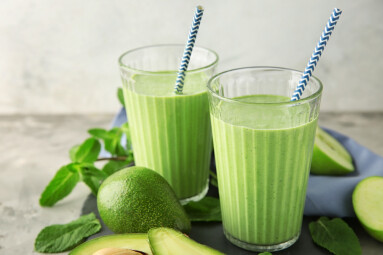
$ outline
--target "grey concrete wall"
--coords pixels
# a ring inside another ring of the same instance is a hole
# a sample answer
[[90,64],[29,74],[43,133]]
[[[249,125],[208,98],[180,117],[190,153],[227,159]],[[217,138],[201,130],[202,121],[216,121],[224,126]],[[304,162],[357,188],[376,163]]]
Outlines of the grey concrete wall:
[[196,44],[214,49],[221,57],[219,70],[244,66],[259,65],[281,66],[303,70],[333,8],[338,7],[344,11],[314,74],[323,81],[325,88],[322,104],[322,111],[383,111],[383,87],[380,75],[383,71],[383,0],[352,1],[312,0],[238,0],[234,1],[214,0],[138,0],[133,1],[113,0],[38,0],[0,0],[0,114],[14,114],[33,113],[44,114],[67,113],[111,113],[120,108],[114,94],[120,82],[117,59],[122,52],[135,47],[160,43],[185,43],[195,5],[202,4],[205,8],[205,13]]

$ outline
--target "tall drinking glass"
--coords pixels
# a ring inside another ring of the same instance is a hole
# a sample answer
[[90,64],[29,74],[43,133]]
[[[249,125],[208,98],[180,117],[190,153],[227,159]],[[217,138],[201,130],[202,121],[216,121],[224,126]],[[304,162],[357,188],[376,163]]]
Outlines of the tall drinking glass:
[[183,55],[184,45],[155,45],[136,49],[124,53],[119,59],[120,69],[122,78],[125,103],[130,126],[132,143],[136,165],[150,168],[161,174],[170,184],[181,201],[197,200],[203,197],[207,192],[210,160],[212,147],[211,128],[206,84],[213,73],[218,61],[218,55],[209,49],[194,47],[193,52],[185,80],[183,95],[175,95],[174,89],[178,68]]
[[321,82],[317,78],[312,77],[300,101],[291,102],[290,98],[302,74],[298,71],[272,67],[250,67],[227,71],[214,76],[208,83],[212,128],[224,230],[227,239],[236,245],[245,249],[256,251],[275,251],[289,247],[298,239],[301,227],[307,182],[312,155],[314,139],[316,131],[322,88]]

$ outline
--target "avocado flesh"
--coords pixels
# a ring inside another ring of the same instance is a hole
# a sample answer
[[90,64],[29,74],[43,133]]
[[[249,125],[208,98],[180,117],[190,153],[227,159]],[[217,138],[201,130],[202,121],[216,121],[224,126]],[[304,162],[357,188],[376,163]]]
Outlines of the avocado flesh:
[[166,228],[155,228],[157,229],[152,229],[148,232],[148,236],[151,249],[154,255],[210,255],[222,255],[224,254],[207,246],[198,243],[179,232],[172,229]]
[[116,235],[112,235],[104,236],[90,240],[84,243],[77,247],[68,254],[71,255],[93,255],[95,252],[104,248],[121,248],[135,250],[147,253],[147,254],[152,255],[148,241],[147,234],[120,234]]
[[354,167],[352,163],[352,158],[348,151],[335,139],[318,126],[316,134],[312,160],[311,167],[311,173],[315,174],[324,175],[342,175],[347,174],[354,171]]
[[147,233],[151,228],[164,227],[170,227],[185,232],[189,232],[191,227],[190,221],[185,211],[173,190],[166,180],[159,174],[154,171],[144,167],[135,166],[120,170],[107,178],[100,187],[97,197],[97,204],[100,215],[107,227],[115,233]]
[[358,183],[353,193],[352,200],[355,213],[362,225],[369,234],[378,241],[383,242],[383,177],[373,176],[365,179]]

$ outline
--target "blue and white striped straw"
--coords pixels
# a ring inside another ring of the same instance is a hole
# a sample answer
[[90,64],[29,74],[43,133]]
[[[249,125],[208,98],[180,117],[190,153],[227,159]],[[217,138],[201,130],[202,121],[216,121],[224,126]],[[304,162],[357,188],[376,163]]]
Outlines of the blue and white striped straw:
[[313,72],[326,45],[333,31],[342,12],[340,9],[335,8],[332,13],[330,19],[329,19],[317,45],[310,59],[300,80],[299,81],[298,85],[295,90],[291,99],[293,101],[299,100],[303,93]]
[[182,94],[184,84],[185,74],[187,70],[191,56],[192,52],[196,39],[200,24],[203,14],[204,10],[202,6],[197,6],[196,9],[192,24],[190,30],[187,43],[185,47],[184,52],[180,66],[178,72],[175,87],[175,91],[173,91],[177,94]]

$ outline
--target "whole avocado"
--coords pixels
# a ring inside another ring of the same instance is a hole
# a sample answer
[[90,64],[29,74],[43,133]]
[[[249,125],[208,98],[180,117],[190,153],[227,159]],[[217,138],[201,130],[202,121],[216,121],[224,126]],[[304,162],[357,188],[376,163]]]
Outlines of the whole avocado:
[[166,227],[173,228],[186,233],[190,231],[191,224],[189,219],[173,190],[166,180],[161,175],[154,171],[144,167],[135,166],[120,170],[107,178],[100,187],[97,197],[97,204],[100,215],[106,226],[116,233],[146,233],[149,229],[159,227]]

